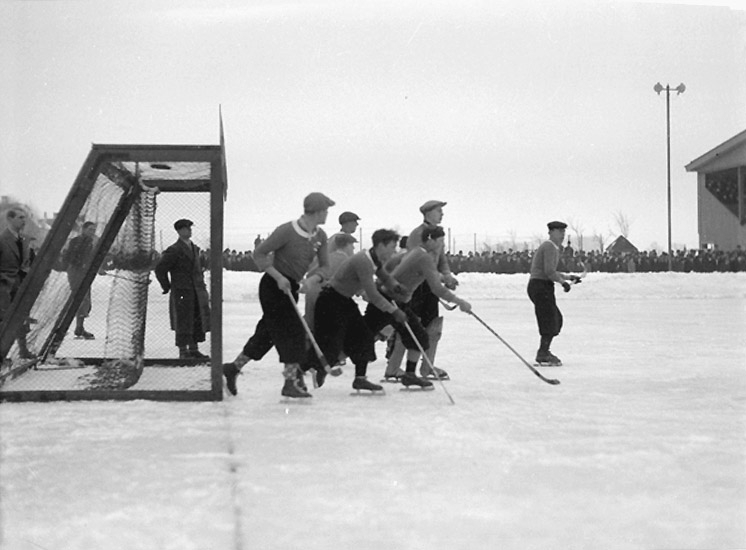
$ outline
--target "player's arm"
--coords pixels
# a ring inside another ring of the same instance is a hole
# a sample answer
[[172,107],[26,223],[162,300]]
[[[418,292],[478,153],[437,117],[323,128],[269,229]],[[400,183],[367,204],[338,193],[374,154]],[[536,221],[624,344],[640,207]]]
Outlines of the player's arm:
[[471,311],[471,305],[444,286],[441,281],[440,274],[436,269],[433,259],[427,254],[423,254],[419,260],[418,258],[420,268],[425,277],[425,280],[432,291],[435,295],[449,302],[456,303],[462,311]]
[[256,264],[259,269],[273,278],[277,283],[279,289],[285,292],[289,293],[291,288],[290,283],[287,278],[276,269],[273,264],[273,253],[287,243],[287,236],[282,226],[275,229],[269,237],[257,246],[253,256]]

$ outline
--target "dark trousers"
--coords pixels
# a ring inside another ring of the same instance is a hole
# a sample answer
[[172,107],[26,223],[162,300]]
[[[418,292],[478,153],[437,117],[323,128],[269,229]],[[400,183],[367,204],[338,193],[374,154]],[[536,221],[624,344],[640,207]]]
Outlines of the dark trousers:
[[[368,362],[375,361],[376,357],[374,348],[375,340],[374,334],[367,325],[355,301],[340,294],[330,286],[322,289],[316,302],[314,317],[315,321],[314,332],[317,343],[329,365],[333,365],[337,362],[341,352],[348,356],[356,367],[356,375],[364,377]],[[318,360],[315,355],[315,351],[311,349],[308,353],[307,365],[303,365],[305,370],[314,366],[318,366]]]
[[[260,360],[274,346],[277,350],[281,363],[301,363],[306,355],[306,334],[290,297],[279,289],[275,280],[270,276],[266,274],[260,279],[259,292],[259,297],[263,315],[256,327],[254,334],[248,340],[243,349],[243,353],[253,360]],[[299,284],[290,278],[292,297],[297,303]]]
[[439,299],[432,291],[428,283],[425,281],[414,290],[410,304],[412,309],[419,318],[422,325],[426,327],[435,319],[439,316]]
[[528,284],[527,291],[529,298],[533,302],[539,331],[541,336],[553,337],[559,334],[563,324],[563,317],[556,303],[553,281],[534,279],[530,279]]
[[[369,303],[366,309],[364,318],[366,323],[373,334],[375,334],[388,325],[392,325],[399,335],[406,349],[419,351],[417,344],[412,338],[409,332],[405,326],[396,322],[391,314],[381,310]],[[423,350],[429,349],[429,337],[420,319],[411,307],[411,302],[405,303],[397,303],[397,305],[407,316],[407,322],[412,330]]]
[[[202,316],[199,301],[195,290],[186,290],[172,289],[172,293],[176,296],[175,304],[173,305],[177,319],[184,319],[185,321],[177,322],[177,329],[175,335],[175,343],[177,347],[183,347],[196,348],[198,343],[206,341],[206,334],[202,326]],[[188,293],[192,295],[190,300],[180,300],[178,298]],[[190,318],[192,323],[187,322]],[[80,315],[80,309],[77,314]]]

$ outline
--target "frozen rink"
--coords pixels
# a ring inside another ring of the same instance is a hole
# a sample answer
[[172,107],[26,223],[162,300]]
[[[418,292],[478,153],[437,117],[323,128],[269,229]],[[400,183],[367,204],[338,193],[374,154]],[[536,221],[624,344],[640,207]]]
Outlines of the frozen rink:
[[[433,392],[405,392],[389,384],[383,397],[351,395],[352,367],[316,391],[311,403],[280,403],[281,369],[273,351],[260,363],[249,363],[239,381],[239,395],[217,403],[105,402],[0,404],[0,547],[4,550],[75,550],[422,549],[685,549],[729,550],[746,548],[746,274],[591,274],[567,295],[557,288],[566,326],[552,348],[566,366],[541,371],[562,383],[554,387],[539,380],[505,346],[473,318],[459,311],[447,312],[437,364],[453,376],[446,384],[456,403],[452,405],[438,384]],[[538,340],[532,306],[525,294],[526,275],[461,274],[458,294],[472,302],[476,313],[532,363]],[[224,349],[232,360],[259,318],[258,273],[225,273]],[[369,377],[377,382],[384,371],[382,358],[369,366]]]

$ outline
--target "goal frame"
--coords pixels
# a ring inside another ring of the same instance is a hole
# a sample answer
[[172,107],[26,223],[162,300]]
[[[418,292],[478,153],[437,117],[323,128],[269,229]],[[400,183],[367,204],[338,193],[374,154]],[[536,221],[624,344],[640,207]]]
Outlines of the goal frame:
[[[30,269],[0,326],[0,360],[6,357],[13,345],[16,335],[28,317],[35,302],[74,229],[76,220],[83,209],[100,173],[119,183],[121,187],[143,185],[147,187],[157,187],[160,192],[209,192],[210,208],[210,305],[211,309],[210,390],[39,390],[5,391],[0,387],[0,401],[106,400],[135,400],[220,401],[223,395],[222,372],[222,259],[224,216],[224,202],[227,197],[227,178],[225,150],[221,124],[220,145],[93,145]],[[116,237],[138,195],[126,191],[121,198],[114,214],[107,224],[89,270],[79,287],[72,292],[69,304],[56,329],[39,352],[41,360],[54,351],[71,322],[109,248]],[[113,164],[117,162],[167,166],[171,163],[210,163],[209,177],[204,178],[146,180]],[[15,367],[9,376],[15,378],[34,366],[33,362]],[[174,363],[173,359],[149,358],[144,363]]]

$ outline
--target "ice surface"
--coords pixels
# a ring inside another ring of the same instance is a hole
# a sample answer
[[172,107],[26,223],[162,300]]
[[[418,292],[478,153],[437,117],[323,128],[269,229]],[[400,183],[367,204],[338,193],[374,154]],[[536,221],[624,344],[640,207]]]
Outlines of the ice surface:
[[[377,398],[350,397],[352,372],[328,380],[308,405],[280,402],[281,370],[273,351],[261,362],[248,364],[239,380],[239,395],[219,403],[99,402],[0,404],[0,545],[4,550],[71,549],[472,549],[746,549],[746,274],[591,274],[568,294],[557,293],[566,326],[552,348],[566,366],[542,371],[563,383],[556,387],[544,383],[476,320],[460,311],[447,312],[437,364],[452,374],[447,386],[457,405],[451,405],[443,391],[405,392],[386,384],[387,395]],[[532,307],[525,294],[526,275],[461,274],[458,293],[473,303],[475,312],[527,359],[532,361],[538,339]],[[224,349],[233,358],[258,320],[257,274],[228,272],[225,279]],[[384,373],[381,358],[368,369],[374,381]]]

